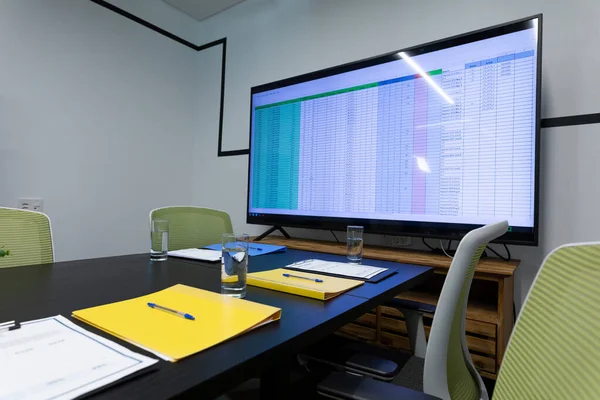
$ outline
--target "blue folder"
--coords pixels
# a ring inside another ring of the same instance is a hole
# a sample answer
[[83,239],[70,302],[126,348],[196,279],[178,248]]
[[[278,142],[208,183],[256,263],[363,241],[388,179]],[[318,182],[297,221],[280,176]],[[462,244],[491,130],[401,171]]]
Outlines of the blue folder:
[[[282,252],[287,250],[286,246],[279,246],[260,243],[249,243],[248,256],[258,256],[271,253],[278,252]],[[204,248],[215,250],[222,250],[222,244],[214,244],[207,246]]]

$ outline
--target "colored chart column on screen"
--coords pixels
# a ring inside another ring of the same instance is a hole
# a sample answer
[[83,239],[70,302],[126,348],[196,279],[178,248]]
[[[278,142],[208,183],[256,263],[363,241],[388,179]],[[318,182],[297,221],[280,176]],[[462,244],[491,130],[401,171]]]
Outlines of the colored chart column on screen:
[[298,180],[300,143],[301,103],[289,103],[275,107],[268,107],[257,110],[255,119],[256,139],[255,145],[256,155],[253,174],[253,182],[256,186],[256,190],[252,194],[252,201],[258,208],[277,209],[298,209]]

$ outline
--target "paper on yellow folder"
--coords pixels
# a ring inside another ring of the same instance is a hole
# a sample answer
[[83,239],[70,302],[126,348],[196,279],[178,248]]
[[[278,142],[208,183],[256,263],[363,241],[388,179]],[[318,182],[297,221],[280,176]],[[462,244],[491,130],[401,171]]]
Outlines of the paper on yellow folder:
[[[281,309],[245,300],[223,296],[219,294],[179,284],[155,293],[115,303],[94,307],[73,312],[74,317],[151,352],[168,361],[176,361],[244,333],[264,324],[277,320],[281,317]],[[193,315],[196,320],[188,320],[177,315],[149,307],[149,302]]]

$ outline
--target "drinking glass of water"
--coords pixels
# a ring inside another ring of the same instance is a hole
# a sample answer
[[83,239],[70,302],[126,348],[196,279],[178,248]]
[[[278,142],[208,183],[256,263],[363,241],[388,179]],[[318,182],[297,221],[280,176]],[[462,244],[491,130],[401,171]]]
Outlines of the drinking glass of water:
[[152,220],[151,225],[151,240],[150,257],[152,261],[163,261],[167,260],[168,244],[169,222],[166,220]]
[[359,264],[362,262],[363,246],[363,226],[347,226],[347,258],[349,263]]
[[247,234],[223,234],[222,239],[221,283],[221,294],[238,298],[244,298],[246,294],[246,279],[248,267],[248,254],[249,238]]

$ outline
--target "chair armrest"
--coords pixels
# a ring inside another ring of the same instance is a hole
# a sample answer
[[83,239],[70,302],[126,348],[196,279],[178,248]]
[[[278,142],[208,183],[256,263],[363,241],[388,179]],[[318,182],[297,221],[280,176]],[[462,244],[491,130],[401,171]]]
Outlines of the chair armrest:
[[415,400],[439,400],[437,397],[431,396],[421,392],[368,378],[347,374],[337,372],[333,372],[320,383],[317,388],[318,393],[322,395],[344,400],[385,400],[392,399]]
[[314,363],[323,365],[340,372],[344,371],[372,377],[379,380],[390,381],[397,375],[401,368],[398,363],[387,358],[388,351],[380,351],[374,350],[365,345],[359,344],[347,339],[334,337],[332,336],[304,349],[298,356],[298,360],[301,365],[313,364]]
[[400,369],[397,363],[390,360],[366,353],[362,352],[352,355],[345,363],[346,369],[350,371],[380,379],[387,381],[391,381],[398,373]]
[[385,306],[391,307],[399,309],[403,309],[415,311],[432,314],[435,313],[436,307],[435,305],[413,301],[395,298],[385,304]]

